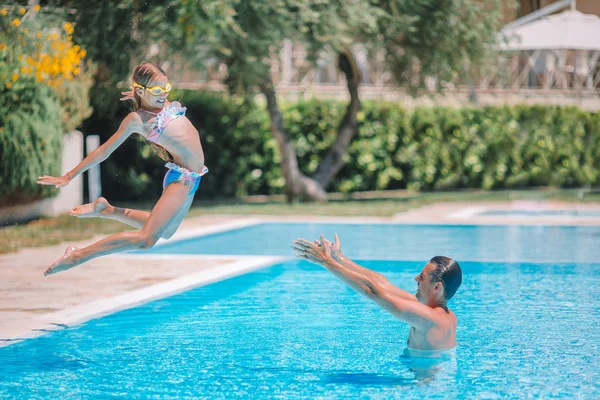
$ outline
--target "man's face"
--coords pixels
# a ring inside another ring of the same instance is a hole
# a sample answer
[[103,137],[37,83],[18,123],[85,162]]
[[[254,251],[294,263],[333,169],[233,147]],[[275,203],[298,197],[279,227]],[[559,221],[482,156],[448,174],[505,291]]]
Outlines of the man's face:
[[416,295],[417,299],[421,302],[425,303],[429,303],[430,299],[435,295],[436,287],[439,291],[439,283],[431,283],[430,273],[437,267],[433,264],[428,262],[423,269],[420,274],[415,277],[415,281],[416,281],[418,285],[418,289]]

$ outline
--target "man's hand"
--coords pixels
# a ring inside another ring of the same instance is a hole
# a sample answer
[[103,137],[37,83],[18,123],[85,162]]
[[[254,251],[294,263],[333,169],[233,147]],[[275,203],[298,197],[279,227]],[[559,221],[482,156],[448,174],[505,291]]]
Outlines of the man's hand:
[[69,184],[72,178],[66,175],[58,177],[48,176],[42,176],[38,177],[38,179],[37,183],[43,185],[53,185],[57,188],[60,188],[65,186]]
[[317,240],[315,240],[315,244],[320,245],[324,245],[330,248],[331,256],[332,254],[333,259],[337,261],[341,261],[342,256],[343,256],[341,248],[341,243],[337,234],[336,232],[334,235],[334,243],[332,243],[326,239],[325,239],[321,235],[322,240],[321,241]]
[[[320,236],[320,241],[317,240],[313,243],[300,238],[292,242],[293,244],[292,249],[296,252],[296,256],[321,265],[325,265],[334,260],[332,253],[332,247],[331,242],[326,241],[323,235]],[[325,245],[321,245],[322,242]]]

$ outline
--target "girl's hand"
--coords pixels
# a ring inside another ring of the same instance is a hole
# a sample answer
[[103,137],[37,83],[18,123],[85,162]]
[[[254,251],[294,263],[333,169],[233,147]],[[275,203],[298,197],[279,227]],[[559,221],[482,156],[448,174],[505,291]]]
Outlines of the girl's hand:
[[69,184],[71,180],[71,178],[66,175],[58,177],[48,176],[40,176],[38,179],[37,183],[43,185],[53,185],[57,188],[60,188],[65,186]]
[[125,91],[121,92],[122,97],[120,99],[121,101],[132,100],[134,99],[134,87],[132,86],[129,88],[132,90],[128,91]]
[[[321,265],[327,264],[333,260],[331,243],[326,240],[322,234],[319,241],[315,240],[315,244],[304,239],[298,239],[293,242],[292,249],[296,252],[296,256]],[[321,245],[320,243],[324,243],[325,245]]]

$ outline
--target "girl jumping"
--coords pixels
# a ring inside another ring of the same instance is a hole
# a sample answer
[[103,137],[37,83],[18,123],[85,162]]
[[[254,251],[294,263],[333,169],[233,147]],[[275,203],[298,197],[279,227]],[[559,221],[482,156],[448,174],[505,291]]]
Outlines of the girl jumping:
[[128,137],[135,133],[142,135],[150,142],[162,159],[166,161],[168,170],[163,181],[163,193],[151,212],[115,207],[102,197],[91,203],[74,208],[69,214],[81,218],[97,217],[117,220],[139,229],[137,231],[118,233],[107,237],[84,248],[68,247],[63,256],[54,262],[44,273],[48,275],[67,270],[97,257],[133,249],[150,248],[161,238],[168,239],[173,235],[189,210],[202,176],[209,171],[204,164],[205,159],[198,132],[185,115],[186,109],[178,102],[169,102],[167,98],[171,86],[164,71],[159,67],[151,63],[142,63],[133,71],[131,92],[125,92],[123,100],[133,100],[135,111],[127,115],[114,135],[106,142],[91,153],[80,163],[62,177],[42,176],[38,178],[38,183],[44,185],[53,185],[58,188],[65,186],[75,177],[108,158]]

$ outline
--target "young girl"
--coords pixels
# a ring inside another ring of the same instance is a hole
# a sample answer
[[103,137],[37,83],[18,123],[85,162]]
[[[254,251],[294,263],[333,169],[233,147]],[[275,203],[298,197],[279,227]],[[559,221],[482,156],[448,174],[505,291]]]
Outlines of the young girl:
[[163,181],[163,193],[151,212],[115,207],[102,197],[94,202],[74,208],[69,214],[82,218],[97,217],[117,220],[139,229],[137,231],[114,234],[84,248],[68,247],[63,256],[56,260],[45,272],[45,276],[69,269],[100,256],[135,249],[152,247],[161,237],[168,239],[174,234],[190,207],[202,176],[209,171],[204,164],[204,155],[198,132],[185,116],[186,109],[177,102],[169,102],[167,98],[171,86],[164,71],[159,67],[151,63],[143,63],[134,70],[132,77],[133,82],[132,91],[123,93],[125,97],[120,100],[133,100],[135,111],[126,116],[116,133],[105,143],[91,153],[73,169],[62,177],[43,176],[38,179],[38,183],[44,185],[53,185],[58,188],[65,186],[75,177],[97,164],[103,161],[131,135],[137,133],[145,137],[157,151],[160,157],[166,161],[168,170]]

